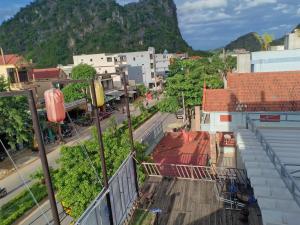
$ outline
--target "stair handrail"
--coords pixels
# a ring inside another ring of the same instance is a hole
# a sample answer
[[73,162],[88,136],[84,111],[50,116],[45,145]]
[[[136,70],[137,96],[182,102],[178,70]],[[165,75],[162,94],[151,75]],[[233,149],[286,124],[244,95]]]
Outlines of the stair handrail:
[[251,126],[251,130],[255,135],[256,137],[260,142],[264,150],[270,159],[278,173],[279,173],[282,179],[291,193],[293,197],[299,206],[300,206],[300,188],[293,177],[287,170],[285,165],[280,159],[266,139],[261,132],[255,125],[254,121],[250,118],[249,114],[247,114],[246,117],[246,128],[249,129],[249,125]]

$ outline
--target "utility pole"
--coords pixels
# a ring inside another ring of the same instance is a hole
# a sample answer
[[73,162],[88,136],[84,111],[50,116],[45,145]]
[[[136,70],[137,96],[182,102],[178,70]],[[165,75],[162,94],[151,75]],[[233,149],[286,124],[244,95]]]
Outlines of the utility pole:
[[[125,101],[127,116],[128,126],[129,132],[129,136],[131,148],[131,153],[134,158],[136,157],[136,151],[134,145],[133,132],[131,120],[130,110],[129,105],[129,101],[127,85],[127,81],[126,76],[124,71],[122,74],[122,75],[124,82]],[[139,190],[137,172],[137,167],[135,159],[133,160],[134,172],[134,176],[135,184],[137,195],[138,198],[139,196]]]
[[184,92],[182,92],[182,97],[183,111],[183,122],[185,125],[186,118],[186,114],[185,103]]

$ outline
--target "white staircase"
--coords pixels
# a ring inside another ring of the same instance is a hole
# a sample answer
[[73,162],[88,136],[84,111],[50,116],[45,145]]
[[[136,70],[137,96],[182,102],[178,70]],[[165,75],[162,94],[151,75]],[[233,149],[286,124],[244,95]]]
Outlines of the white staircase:
[[[300,209],[282,180],[280,176],[261,145],[255,136],[250,130],[244,129],[240,129],[237,133],[237,144],[240,155],[243,162],[254,191],[254,194],[257,200],[261,210],[263,222],[264,225],[300,225]],[[290,156],[293,157],[292,153]]]

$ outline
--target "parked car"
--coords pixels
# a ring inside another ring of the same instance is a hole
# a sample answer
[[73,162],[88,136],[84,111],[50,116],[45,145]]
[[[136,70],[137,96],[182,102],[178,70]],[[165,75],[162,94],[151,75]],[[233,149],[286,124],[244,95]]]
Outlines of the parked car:
[[7,195],[7,191],[6,188],[1,188],[0,186],[0,199],[6,196]]
[[0,162],[4,160],[6,157],[6,153],[5,153],[1,151],[0,154]]
[[179,119],[183,119],[184,114],[184,110],[182,109],[181,109],[177,111],[176,114],[176,118]]

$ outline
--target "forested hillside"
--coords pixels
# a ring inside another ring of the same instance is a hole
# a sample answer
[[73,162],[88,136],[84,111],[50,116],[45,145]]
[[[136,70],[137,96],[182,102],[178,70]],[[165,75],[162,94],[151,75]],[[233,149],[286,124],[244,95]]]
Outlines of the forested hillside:
[[36,63],[38,67],[55,66],[59,63],[68,63],[72,62],[72,55],[76,54],[106,52],[115,52],[144,50],[153,45],[159,53],[166,49],[170,52],[179,51],[191,51],[191,49],[183,39],[180,32],[177,19],[176,6],[173,0],[142,0],[137,3],[131,3],[124,6],[119,5],[115,0],[37,0],[22,9],[11,19],[3,23],[0,27],[0,46],[4,49],[5,53],[15,53],[22,54],[28,59],[32,59]]

